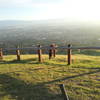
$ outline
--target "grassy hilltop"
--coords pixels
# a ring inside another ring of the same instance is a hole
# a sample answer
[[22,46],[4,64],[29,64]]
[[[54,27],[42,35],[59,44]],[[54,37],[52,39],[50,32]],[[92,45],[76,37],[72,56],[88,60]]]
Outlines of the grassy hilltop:
[[79,54],[75,54],[72,56],[73,62],[73,64],[69,66],[67,64],[67,56],[65,55],[57,55],[55,59],[49,60],[47,55],[44,55],[44,62],[42,63],[38,63],[37,56],[38,55],[23,55],[21,56],[22,60],[20,61],[16,61],[16,56],[14,55],[4,56],[4,60],[2,61],[0,61],[0,100],[63,100],[59,86],[59,84],[60,84],[64,83],[69,96],[70,100],[100,100],[100,53],[99,51],[97,56],[93,55]]

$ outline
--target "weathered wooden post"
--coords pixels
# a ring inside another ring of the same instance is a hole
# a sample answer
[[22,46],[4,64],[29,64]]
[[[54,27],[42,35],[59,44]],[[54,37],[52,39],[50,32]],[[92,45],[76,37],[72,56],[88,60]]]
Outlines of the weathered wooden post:
[[53,56],[55,59],[56,55],[56,46],[57,45],[53,44]]
[[3,60],[3,51],[1,47],[0,50],[0,60]]
[[69,100],[66,90],[64,84],[60,84],[60,87],[64,100]]
[[79,48],[78,50],[79,54],[81,51]]
[[42,54],[41,45],[38,45],[38,52],[37,50],[38,54],[38,60],[41,64],[42,60]]
[[53,45],[50,45],[49,55],[49,59],[51,59],[53,55]]
[[17,60],[20,61],[21,60],[20,55],[20,50],[17,48],[16,52],[17,56]]
[[71,48],[70,50],[71,45],[69,43],[68,48],[68,65],[72,64],[71,63]]

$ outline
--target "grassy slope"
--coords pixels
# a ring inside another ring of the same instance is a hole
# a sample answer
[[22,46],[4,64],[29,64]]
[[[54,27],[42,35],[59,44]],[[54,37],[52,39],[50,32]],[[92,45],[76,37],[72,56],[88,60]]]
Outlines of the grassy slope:
[[96,56],[84,55],[76,54],[78,55],[73,55],[73,64],[69,66],[67,64],[65,55],[57,55],[56,59],[48,60],[48,55],[44,55],[44,63],[41,64],[37,62],[37,56],[35,55],[21,55],[22,61],[18,62],[13,60],[17,57],[13,55],[7,56],[4,57],[4,61],[1,61],[0,64],[0,100],[63,100],[59,86],[59,84],[64,83],[69,96],[70,100],[100,100],[100,56]]

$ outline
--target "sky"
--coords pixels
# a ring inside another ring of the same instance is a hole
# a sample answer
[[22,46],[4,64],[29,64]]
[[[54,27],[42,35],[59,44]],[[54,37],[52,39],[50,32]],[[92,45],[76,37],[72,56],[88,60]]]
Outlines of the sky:
[[87,21],[95,21],[99,22],[100,20],[100,0],[0,0],[0,20],[40,20],[57,19],[63,19],[70,20]]

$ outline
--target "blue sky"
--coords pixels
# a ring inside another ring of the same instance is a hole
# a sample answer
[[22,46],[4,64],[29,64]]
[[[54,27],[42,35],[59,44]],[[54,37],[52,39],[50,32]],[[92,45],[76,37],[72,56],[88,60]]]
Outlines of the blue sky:
[[100,1],[100,0],[0,0],[0,20],[36,20],[53,19],[59,19],[76,20],[85,20],[98,21],[100,20],[100,16],[99,12],[100,6],[99,7]]
[[21,0],[23,1],[19,0],[0,0],[0,19],[2,20],[6,20],[4,19],[9,20],[15,20],[13,19],[18,20],[30,20],[41,19],[45,19],[54,18],[52,15],[51,18],[48,14],[50,10],[50,7],[55,6],[56,8],[56,5],[60,5],[60,3],[61,3],[65,0]]

